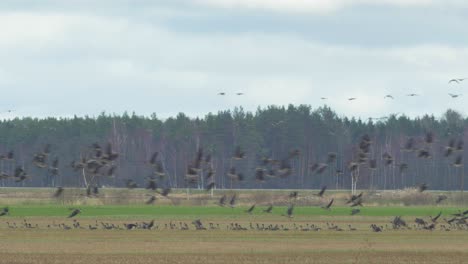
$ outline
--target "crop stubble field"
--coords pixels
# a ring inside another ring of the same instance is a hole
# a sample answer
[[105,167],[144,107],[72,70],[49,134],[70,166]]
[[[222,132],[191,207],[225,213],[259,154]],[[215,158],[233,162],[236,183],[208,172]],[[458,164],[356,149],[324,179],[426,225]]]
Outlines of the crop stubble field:
[[[247,202],[235,208],[222,208],[210,203],[204,206],[185,204],[175,206],[167,204],[157,205],[84,205],[49,203],[26,204],[20,201],[9,200],[10,215],[0,218],[0,263],[274,263],[468,263],[468,230],[443,231],[438,226],[434,231],[422,230],[391,230],[390,221],[397,215],[401,215],[412,227],[415,217],[427,218],[442,212],[442,218],[449,218],[451,214],[467,207],[453,205],[435,206],[431,205],[413,206],[390,205],[363,206],[361,215],[349,216],[349,207],[339,204],[329,212],[315,206],[297,206],[292,219],[282,216],[287,206],[276,206],[270,215],[261,211],[265,206],[259,204],[252,215],[246,214]],[[125,223],[147,222],[154,219],[158,228],[151,230],[90,230],[86,228],[66,230],[46,226],[64,223],[71,226],[74,219],[66,219],[70,207],[79,207],[83,212],[75,218],[83,228],[103,222],[121,226]],[[249,229],[250,223],[285,226],[289,231],[262,231]],[[210,222],[221,228],[214,230],[195,230],[191,222],[199,218],[207,228]],[[15,223],[19,226],[25,220],[38,228],[8,228],[8,224]],[[165,228],[170,222],[178,226],[182,223],[187,223],[190,229],[184,230]],[[248,230],[227,230],[230,223],[238,223]],[[321,227],[321,231],[300,231],[309,224]],[[377,233],[371,231],[370,224],[376,224],[384,227],[384,231]],[[327,230],[327,222],[340,226],[344,231]],[[349,231],[348,224],[358,230]]]

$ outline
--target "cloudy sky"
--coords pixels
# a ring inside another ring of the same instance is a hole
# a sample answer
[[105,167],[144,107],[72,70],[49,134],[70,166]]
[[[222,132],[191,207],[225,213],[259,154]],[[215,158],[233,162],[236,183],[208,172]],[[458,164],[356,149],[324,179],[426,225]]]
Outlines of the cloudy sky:
[[[468,109],[468,80],[459,84],[448,84],[449,79],[468,77],[468,2],[463,0],[171,0],[146,1],[116,0],[48,0],[2,0],[0,7],[0,111],[12,109],[12,113],[1,113],[0,117],[96,115],[103,111],[120,114],[126,110],[144,115],[154,113],[163,118],[183,112],[191,116],[203,116],[207,113],[241,106],[249,110],[268,105],[309,104],[314,108],[327,103],[341,115],[366,118],[401,112],[414,116],[427,113],[439,116],[449,107],[466,113]],[[455,99],[450,98],[448,93],[467,94]],[[395,99],[384,99],[385,94],[391,94]],[[417,93],[419,97],[407,97],[408,93]],[[347,101],[348,97],[357,97],[355,101]],[[225,92],[226,96],[218,96],[218,92]]]

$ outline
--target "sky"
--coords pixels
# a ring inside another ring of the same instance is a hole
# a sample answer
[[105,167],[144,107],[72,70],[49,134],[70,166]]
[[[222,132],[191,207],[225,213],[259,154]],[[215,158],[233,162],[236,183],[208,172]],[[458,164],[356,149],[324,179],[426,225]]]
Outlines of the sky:
[[[130,0],[42,0],[1,0],[0,8],[0,119],[29,116],[46,117],[97,116],[102,112],[120,114],[126,111],[144,115],[155,113],[163,119],[181,112],[193,117],[239,107],[251,111],[270,105],[307,104],[315,108],[327,104],[341,116],[364,118],[385,116],[391,113],[403,113],[411,117],[427,114],[439,116],[449,107],[465,114],[468,109],[468,80],[449,84],[450,78],[468,78],[468,1],[460,0],[209,0],[160,0],[156,1]],[[463,94],[454,99],[449,94]],[[394,99],[384,98],[387,94],[393,95]],[[410,92],[420,96],[409,97]],[[350,96],[358,99],[349,102]]]

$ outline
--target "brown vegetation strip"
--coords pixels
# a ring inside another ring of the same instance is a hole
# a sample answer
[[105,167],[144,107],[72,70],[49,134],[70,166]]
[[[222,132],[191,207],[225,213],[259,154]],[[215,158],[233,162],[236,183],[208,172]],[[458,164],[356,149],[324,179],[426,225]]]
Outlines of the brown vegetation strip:
[[175,263],[214,264],[222,263],[253,264],[300,263],[325,263],[329,264],[338,263],[433,263],[464,263],[468,257],[468,253],[461,253],[457,254],[445,253],[393,252],[379,252],[357,251],[355,252],[321,252],[302,254],[283,253],[279,254],[219,254],[215,255],[211,254],[166,254],[162,253],[146,254],[101,254],[97,255],[89,254],[22,254],[18,253],[14,254],[2,254],[0,263],[17,264],[27,264],[31,263],[44,264],[57,264],[61,263],[74,264],[92,264],[96,263],[103,264],[125,264],[130,263],[135,264],[158,263],[177,264]]

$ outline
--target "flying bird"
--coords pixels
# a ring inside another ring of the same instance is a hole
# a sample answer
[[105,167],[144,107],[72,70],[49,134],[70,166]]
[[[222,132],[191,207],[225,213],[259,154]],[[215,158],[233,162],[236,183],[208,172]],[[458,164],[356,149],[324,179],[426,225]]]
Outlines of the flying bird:
[[126,182],[126,187],[129,189],[133,189],[138,187],[137,183],[133,180],[131,179],[127,179]]
[[57,198],[63,193],[64,189],[63,187],[57,187],[57,189],[53,195],[54,198]]
[[226,195],[227,194],[223,195],[220,199],[218,203],[219,205],[224,207],[225,206],[227,197]]
[[350,101],[352,101],[358,99],[356,98],[352,97],[347,99]]
[[411,94],[407,94],[407,96],[414,97],[414,96],[418,96],[418,94],[412,93]]
[[322,206],[322,208],[326,210],[330,210],[331,207],[334,201],[334,199],[332,198],[329,203],[325,206]]
[[383,98],[385,99],[386,98],[394,99],[395,98],[391,95],[387,95]]
[[234,208],[235,206],[236,201],[237,197],[237,196],[238,195],[234,194],[231,199],[229,203],[231,208]]
[[418,191],[422,193],[423,192],[426,190],[427,190],[428,187],[426,183],[423,183],[421,184],[417,187]]
[[273,208],[273,205],[270,205],[269,207],[263,210],[265,213],[271,213]]
[[156,197],[153,195],[151,196],[150,197],[145,203],[145,204],[150,205],[148,204],[152,204],[156,201]]
[[253,204],[250,208],[245,211],[249,214],[253,214],[252,213],[256,206],[256,204]]
[[2,210],[1,212],[0,210],[0,216],[3,216],[9,214],[9,208],[8,207],[4,207]]
[[68,217],[68,218],[72,218],[82,212],[81,211],[80,209],[75,209],[71,208],[70,210],[73,210],[69,216]]
[[448,84],[449,83],[450,83],[454,82],[459,83],[465,80],[467,78],[456,78],[449,80]]
[[225,92],[222,92],[218,93],[218,95],[224,96],[226,93]]
[[206,187],[205,190],[208,191],[212,190],[215,186],[215,183],[214,182],[210,182]]
[[440,213],[438,215],[434,217],[430,216],[432,222],[434,223],[439,219],[442,214],[442,212],[438,212]]
[[355,215],[359,213],[360,213],[360,209],[352,209],[351,211],[351,215]]
[[438,204],[443,201],[447,199],[448,197],[445,195],[438,195],[436,202],[435,200],[436,204]]
[[320,192],[316,194],[312,194],[319,197],[323,197],[323,195],[325,192],[327,188],[327,186],[323,186],[320,191]]
[[454,94],[448,93],[449,96],[453,98],[457,98],[458,97],[463,95],[461,94]]

